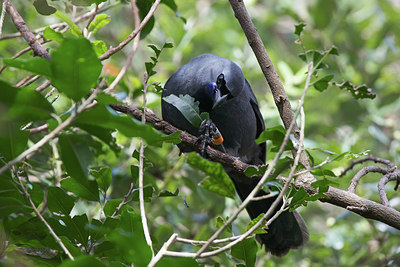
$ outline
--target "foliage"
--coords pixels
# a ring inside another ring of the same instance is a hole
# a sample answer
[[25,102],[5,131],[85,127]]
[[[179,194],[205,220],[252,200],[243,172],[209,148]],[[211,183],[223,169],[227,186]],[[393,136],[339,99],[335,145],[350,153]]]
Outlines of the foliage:
[[[194,154],[179,155],[176,135],[168,136],[126,115],[117,114],[107,106],[125,100],[141,105],[143,72],[148,73],[148,85],[154,85],[155,90],[147,92],[147,105],[160,117],[160,89],[170,75],[195,55],[208,52],[229,58],[240,65],[257,96],[267,127],[258,142],[268,141],[267,161],[272,160],[285,134],[271,96],[265,94],[267,87],[254,57],[227,1],[165,0],[142,32],[140,45],[130,69],[112,96],[101,93],[97,96],[97,105],[79,114],[72,124],[26,159],[0,175],[0,265],[73,266],[124,266],[128,265],[147,266],[153,254],[146,242],[140,217],[138,190],[139,138],[143,138],[147,145],[145,151],[144,190],[145,208],[155,253],[174,232],[182,237],[205,240],[226,221],[227,217],[237,206],[233,185],[220,166],[205,160]],[[306,149],[313,167],[330,157],[329,163],[313,171],[320,196],[309,196],[304,189],[292,190],[286,196],[291,208],[306,206],[300,210],[310,229],[310,242],[299,250],[291,251],[285,258],[274,258],[258,248],[254,238],[245,239],[229,251],[207,259],[175,258],[163,257],[158,266],[212,264],[228,266],[233,264],[251,266],[257,265],[312,266],[335,265],[345,266],[382,265],[399,262],[400,233],[388,226],[356,216],[348,211],[316,202],[330,186],[346,188],[355,171],[342,178],[337,178],[350,161],[369,152],[400,164],[400,108],[398,67],[400,40],[398,21],[400,10],[392,1],[364,0],[357,2],[327,0],[309,1],[276,1],[247,1],[248,8],[294,106],[302,91],[306,75],[305,62],[314,62],[312,86],[305,103],[306,121]],[[3,63],[8,67],[0,74],[0,167],[31,147],[71,116],[104,78],[110,83],[117,76],[111,70],[106,77],[106,69],[121,69],[129,52],[127,48],[113,55],[109,61],[103,63],[97,58],[110,47],[116,47],[133,29],[133,21],[128,1],[105,1],[109,8],[96,15],[88,25],[88,20],[76,22],[75,18],[104,1],[55,1],[37,0],[32,4],[15,0],[14,4],[31,30],[65,21],[71,29],[63,33],[47,26],[43,34],[49,42],[44,45],[51,55],[51,62],[34,56],[29,52],[16,59],[10,59],[27,45],[22,39],[4,39],[0,41]],[[297,140],[291,141],[264,189],[277,193],[282,184],[275,179],[279,174],[285,176],[294,159],[290,153]],[[376,184],[378,176],[371,175],[361,182],[356,193],[375,201],[379,201]],[[245,215],[239,217],[228,231],[224,231],[221,238],[243,233],[253,222]],[[75,259],[71,261],[43,223],[34,212],[32,202]],[[17,87],[17,83],[30,74],[41,75],[36,81],[27,86]],[[141,19],[146,15],[153,1],[137,1]],[[15,32],[14,24],[6,16],[2,36]],[[175,243],[172,250],[194,252],[198,247]],[[399,198],[388,184],[389,197],[394,208],[399,209]],[[57,93],[50,87],[41,92],[34,90],[49,78]],[[114,215],[132,183],[133,189],[127,203]],[[246,170],[249,176],[262,173],[268,166]],[[44,124],[48,124],[48,130],[29,134],[29,130]],[[193,99],[177,105],[185,108],[197,106]],[[90,38],[83,38],[86,27]],[[184,97],[173,100],[182,103]],[[202,114],[197,114],[201,123]]]

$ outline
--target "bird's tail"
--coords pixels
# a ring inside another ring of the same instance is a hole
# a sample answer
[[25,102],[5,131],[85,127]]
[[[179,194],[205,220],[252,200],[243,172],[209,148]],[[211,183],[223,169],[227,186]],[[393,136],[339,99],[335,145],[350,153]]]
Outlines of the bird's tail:
[[[268,226],[267,234],[257,234],[256,238],[261,244],[265,246],[265,251],[277,256],[283,256],[288,253],[290,249],[295,249],[300,247],[308,241],[309,235],[306,225],[304,221],[298,212],[294,211],[293,212],[285,211]],[[244,201],[259,181],[248,177],[242,174],[226,170],[234,183],[236,190],[242,201]],[[256,201],[251,201],[246,208],[249,215],[252,220],[262,213],[266,213],[269,208],[277,197],[272,197]],[[262,196],[267,194],[261,189],[256,196]]]

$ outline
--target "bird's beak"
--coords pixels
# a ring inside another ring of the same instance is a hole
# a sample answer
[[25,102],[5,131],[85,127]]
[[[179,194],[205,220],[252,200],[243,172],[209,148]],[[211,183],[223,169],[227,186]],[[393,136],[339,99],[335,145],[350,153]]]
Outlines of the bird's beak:
[[224,103],[226,102],[227,98],[228,95],[225,95],[221,96],[221,93],[219,89],[217,89],[215,93],[215,96],[213,100],[213,105],[212,109],[214,109],[220,106]]

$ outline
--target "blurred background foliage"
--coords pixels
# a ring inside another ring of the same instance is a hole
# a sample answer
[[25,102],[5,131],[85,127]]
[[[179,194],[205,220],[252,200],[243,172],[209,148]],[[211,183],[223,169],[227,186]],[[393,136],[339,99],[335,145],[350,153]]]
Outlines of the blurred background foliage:
[[[306,124],[306,147],[317,165],[332,153],[340,154],[346,152],[359,153],[364,152],[390,160],[398,166],[400,162],[400,40],[400,0],[362,0],[358,1],[334,0],[275,0],[265,1],[247,0],[246,5],[294,107],[302,92],[306,75],[306,66],[298,56],[303,50],[295,41],[294,26],[303,21],[306,25],[301,37],[305,48],[321,50],[336,46],[340,56],[329,56],[326,62],[330,66],[319,75],[334,74],[334,82],[350,81],[356,85],[365,84],[377,95],[375,99],[356,100],[347,92],[333,86],[321,93],[311,87],[305,102]],[[119,97],[136,105],[141,105],[141,91],[143,87],[144,62],[149,60],[154,53],[147,45],[154,44],[160,47],[166,42],[172,42],[174,47],[163,51],[155,68],[156,73],[148,82],[164,84],[170,75],[193,57],[205,53],[213,53],[230,59],[240,66],[256,94],[267,127],[274,127],[281,122],[266,81],[228,2],[207,0],[175,0],[179,14],[164,4],[156,11],[154,29],[141,42],[130,69],[117,91]],[[310,242],[302,248],[291,252],[283,258],[272,257],[259,250],[256,266],[400,266],[400,232],[386,225],[366,219],[340,208],[314,201],[299,209],[310,230]],[[157,249],[175,232],[182,237],[204,240],[216,229],[216,218],[229,216],[239,202],[213,194],[197,185],[205,176],[189,166],[184,155],[179,156],[179,150],[171,144],[164,144],[162,148],[150,146],[146,148],[145,157],[154,164],[145,171],[145,184],[150,184],[157,190],[179,191],[178,197],[152,199],[146,205],[150,230]],[[121,150],[115,154],[109,147],[95,139],[89,138],[93,166],[111,166],[113,175],[112,187],[108,190],[111,198],[121,198],[126,192],[131,181],[130,166],[138,163],[131,155],[138,147],[138,142],[119,133],[114,136]],[[110,23],[91,37],[91,41],[102,40],[109,46],[115,46],[133,30],[133,18],[128,1],[111,1],[116,6],[104,12],[111,17]],[[12,0],[31,30],[60,21],[53,16],[41,16],[25,0]],[[51,171],[59,159],[47,157],[46,151],[53,148],[49,144],[30,160],[41,170],[37,177],[47,172],[46,183],[57,184],[61,175]],[[369,175],[360,182],[357,194],[379,202],[377,187],[379,176]],[[1,58],[8,58],[27,46],[21,38],[0,41]],[[99,217],[100,203],[81,200],[73,209],[76,214],[87,213],[89,219]],[[121,69],[130,50],[130,45],[104,63],[111,69]],[[147,105],[160,117],[160,94],[151,86]],[[14,84],[29,73],[9,68],[2,75],[2,79]],[[49,3],[70,16],[87,8],[72,9],[68,2],[50,0]],[[209,264],[232,265],[235,260],[228,253],[202,261]],[[386,186],[392,207],[400,210],[400,195],[393,191],[393,183]],[[245,230],[249,221],[247,214],[243,214],[233,225],[233,232],[239,233]],[[66,112],[70,105],[68,98],[61,96],[54,104],[57,113]],[[349,163],[351,158],[327,165],[338,176]],[[343,177],[329,177],[345,189],[358,168]],[[17,31],[7,17],[2,35]],[[174,245],[172,249],[192,251],[190,245]],[[133,201],[132,206],[138,212],[138,202]],[[50,49],[57,45],[50,43],[45,46]],[[41,133],[31,138],[39,141]],[[275,153],[269,152],[268,159],[273,157]],[[86,24],[78,24],[82,29]],[[24,58],[33,56],[27,53]]]

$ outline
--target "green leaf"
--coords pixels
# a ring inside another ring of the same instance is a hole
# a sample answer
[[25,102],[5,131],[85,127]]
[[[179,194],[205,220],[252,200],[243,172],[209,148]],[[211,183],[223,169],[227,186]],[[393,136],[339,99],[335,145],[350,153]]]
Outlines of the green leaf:
[[107,167],[99,167],[101,168],[97,168],[91,169],[90,173],[94,176],[98,184],[103,191],[106,192],[110,185],[111,185],[112,177],[111,169]]
[[[19,88],[15,88],[1,81],[0,82],[1,93],[0,96],[0,105],[2,109],[2,114],[0,118],[0,124],[6,121],[16,121],[20,122],[25,123],[33,121],[39,121],[46,120],[51,118],[51,114],[54,110],[50,103],[38,92],[34,88],[26,87]],[[2,130],[0,126],[0,133]]]
[[191,123],[194,126],[198,128],[203,120],[200,115],[199,108],[199,102],[195,102],[194,98],[188,95],[179,95],[179,97],[175,95],[172,94],[168,96],[163,98],[163,100],[170,104],[174,106],[180,111],[187,121]]
[[[247,230],[248,230],[254,226],[264,215],[264,213],[259,214],[255,219],[254,219],[250,222],[247,228]],[[253,232],[255,234],[266,234],[267,232],[264,227],[265,227],[265,224],[260,224],[262,225]]]
[[107,51],[107,47],[104,41],[100,40],[97,40],[92,43],[93,44],[93,48],[95,52],[96,56],[98,56],[98,57],[103,54]]
[[88,177],[89,167],[92,160],[92,154],[89,149],[86,139],[79,135],[75,134],[64,134],[59,137],[59,143],[62,161],[66,168],[68,173],[71,177],[77,181],[82,182],[86,182]]
[[295,192],[290,203],[290,206],[294,208],[298,206],[302,205],[306,206],[307,204],[307,200],[309,199],[309,195],[308,194],[302,186],[299,190],[295,190],[294,188],[294,192]]
[[340,184],[336,182],[325,178],[318,180],[312,183],[311,182],[311,186],[313,186],[313,188],[317,189],[319,194],[327,192],[329,188],[329,186],[337,186]]
[[[140,20],[143,21],[144,18],[148,13],[152,5],[152,1],[144,0],[137,0],[136,3],[138,7],[139,11]],[[155,19],[153,15],[148,22],[142,30],[140,35],[140,39],[144,39],[151,31],[153,28],[155,23]]]
[[121,216],[120,224],[115,228],[115,230],[107,235],[107,239],[112,242],[122,255],[127,259],[129,263],[133,263],[137,267],[147,266],[151,259],[152,255],[151,249],[146,243],[141,222],[140,215],[133,212],[124,211]]
[[320,176],[325,176],[336,177],[336,176],[331,170],[319,168],[320,169],[315,169],[311,172],[313,175]]
[[[46,39],[53,40],[59,43],[60,45],[63,42],[64,38],[63,34],[59,32],[57,32],[53,29],[47,26],[43,33],[43,37]],[[50,69],[50,64],[49,66],[49,71]]]
[[157,144],[159,144],[158,146],[160,146],[163,144],[161,143],[166,143],[179,144],[181,141],[180,137],[179,137],[182,132],[181,131],[177,131],[169,135],[162,136],[159,142],[160,143],[155,144],[157,146]]
[[[143,191],[144,201],[147,202],[151,202],[151,199],[154,191],[155,191],[153,187],[150,185],[146,185],[143,187]],[[132,196],[132,200],[135,201],[139,201],[139,189],[137,189],[133,192]]]
[[164,190],[159,193],[158,197],[174,197],[179,195],[179,188],[177,188],[173,193],[167,190]]
[[51,76],[50,62],[47,60],[43,58],[39,57],[34,57],[36,58],[26,59],[3,59],[3,61],[7,66],[25,70],[36,74],[41,75],[48,77],[52,77]]
[[90,255],[86,255],[77,257],[73,260],[67,260],[63,261],[61,265],[58,266],[62,267],[79,267],[83,266],[98,267],[103,267],[107,266],[107,265],[94,256]]
[[377,95],[373,93],[371,88],[368,87],[364,84],[357,86],[356,86],[349,81],[344,81],[343,83],[339,84],[340,83],[335,83],[335,87],[336,86],[343,90],[346,90],[351,93],[354,98],[357,99],[366,99],[366,98],[370,99],[374,99],[376,96]]
[[345,158],[349,160],[353,160],[357,159],[361,157],[367,156],[369,154],[370,150],[367,150],[357,153],[348,152],[345,156]]
[[65,215],[69,215],[69,214],[72,209],[74,205],[74,199],[73,197],[66,194],[63,190],[58,187],[47,187],[47,203],[48,207],[51,212],[60,213]]
[[193,153],[188,154],[187,160],[188,164],[210,176],[204,179],[200,182],[200,186],[208,190],[223,196],[228,197],[234,199],[236,193],[233,183],[220,164],[211,162],[200,157],[196,153],[192,152]]
[[83,124],[77,123],[76,126],[85,131],[91,135],[96,137],[101,140],[105,144],[109,146],[116,154],[120,152],[121,151],[121,147],[116,143],[116,138],[112,135],[113,131],[113,130],[93,125]]
[[102,92],[97,95],[96,100],[97,102],[105,105],[118,104],[123,104],[122,102],[117,99],[113,96],[109,94]]
[[104,212],[107,217],[108,217],[112,216],[116,209],[122,201],[121,199],[112,199],[107,201],[104,207]]
[[[271,128],[266,128],[256,140],[256,143],[259,144],[269,140],[272,142],[272,146],[271,151],[274,152],[278,152],[281,145],[284,139],[286,132],[283,126],[279,125]],[[284,150],[293,150],[293,144],[289,141],[286,146]]]
[[195,267],[202,266],[197,263],[195,259],[191,258],[183,258],[167,257],[163,257],[157,264],[156,266],[159,267],[165,267],[178,266],[191,267]]
[[89,235],[88,224],[89,224],[87,215],[85,213],[81,215],[77,215],[72,218],[69,216],[64,216],[59,218],[65,223],[66,227],[68,230],[68,235],[72,240],[76,240],[86,248],[88,247],[88,241]]
[[[25,210],[28,204],[17,186],[13,181],[11,177],[10,171],[3,173],[0,177],[0,185],[1,183],[0,192],[0,218],[4,218],[13,213],[21,210]],[[30,212],[30,206],[27,212]]]
[[[66,247],[71,254],[72,256],[77,257],[82,256],[82,252],[80,248],[73,244],[72,243],[70,239],[69,239],[65,236],[59,236],[62,242]],[[59,250],[61,251],[62,249],[60,246]]]
[[151,44],[147,46],[150,47],[155,53],[157,58],[158,58],[161,52],[161,50],[157,48],[158,47],[152,44]]
[[61,12],[60,11],[56,11],[54,15],[59,19],[65,22],[69,25],[71,32],[71,33],[77,37],[82,36],[82,34],[78,26],[67,16]]
[[268,165],[263,165],[261,166],[254,167],[252,166],[248,167],[245,171],[246,176],[251,177],[255,175],[263,175],[267,169]]
[[[216,226],[217,228],[221,228],[229,218],[229,217],[224,218],[220,216],[219,215],[216,219]],[[224,229],[230,233],[232,233],[232,224],[230,224],[225,228],[227,229]]]
[[57,10],[57,9],[53,7],[48,5],[47,0],[35,0],[33,4],[37,12],[42,15],[50,15],[56,12]]
[[289,170],[291,165],[292,165],[294,161],[292,158],[285,156],[287,157],[283,158],[279,159],[279,160],[272,175],[268,179],[269,181],[276,178],[278,175],[287,170]]
[[95,17],[95,18],[90,24],[88,30],[88,31],[93,33],[94,34],[99,31],[99,30],[110,22],[111,18],[106,14],[100,14]]
[[303,53],[299,54],[299,56],[303,61],[307,63],[311,60],[312,60],[314,68],[314,70],[319,70],[325,68],[327,68],[327,65],[323,62],[327,55],[339,55],[338,50],[335,46],[333,46],[328,50],[321,51],[317,50],[310,50],[305,53]]
[[73,193],[84,199],[94,201],[99,201],[99,194],[98,185],[96,181],[84,180],[78,180],[71,178],[65,178],[60,181],[62,188],[63,188],[68,191]]
[[301,23],[296,25],[295,26],[295,31],[294,33],[299,36],[300,36],[303,30],[306,25],[305,23]]
[[256,256],[256,255],[258,248],[256,242],[253,238],[247,238],[232,247],[231,252],[232,256],[238,259],[244,260],[246,264],[246,266],[255,266]]
[[27,185],[28,191],[28,192],[31,197],[31,198],[37,208],[42,202],[44,197],[44,192],[40,185],[35,183],[31,183]]
[[52,77],[51,78],[52,83],[56,88],[67,96],[77,101],[88,94],[90,89],[95,86],[102,69],[102,65],[95,52],[91,44],[87,39],[83,38],[73,39],[75,38],[65,38],[59,48],[52,53],[51,64]]
[[5,162],[9,161],[15,158],[25,150],[28,141],[29,133],[28,131],[20,131],[20,124],[8,122],[2,122],[0,119],[0,167]]
[[156,145],[160,146],[164,135],[158,131],[154,129],[151,125],[145,124],[141,122],[126,115],[115,115],[111,114],[109,110],[103,105],[98,104],[94,107],[81,113],[75,121],[76,124],[86,124],[91,125],[100,126],[107,129],[114,130],[116,129],[123,134],[128,137],[142,137],[148,144],[152,145]]
[[330,81],[333,79],[334,75],[332,74],[324,76],[320,79],[319,79],[311,84],[311,86],[314,86],[314,88],[321,92],[327,89]]

